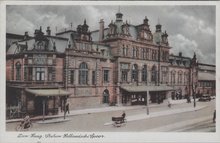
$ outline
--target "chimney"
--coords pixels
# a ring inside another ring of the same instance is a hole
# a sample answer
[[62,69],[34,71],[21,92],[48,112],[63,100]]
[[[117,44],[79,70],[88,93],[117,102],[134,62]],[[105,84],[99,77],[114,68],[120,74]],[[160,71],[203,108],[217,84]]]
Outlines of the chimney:
[[101,42],[103,40],[104,36],[104,20],[102,18],[99,23],[100,24],[99,35],[99,41]]
[[29,37],[29,35],[27,31],[26,31],[24,35],[24,40],[28,39]]
[[49,26],[48,25],[46,32],[48,36],[51,36],[51,31]]
[[179,57],[182,57],[182,52],[179,52]]

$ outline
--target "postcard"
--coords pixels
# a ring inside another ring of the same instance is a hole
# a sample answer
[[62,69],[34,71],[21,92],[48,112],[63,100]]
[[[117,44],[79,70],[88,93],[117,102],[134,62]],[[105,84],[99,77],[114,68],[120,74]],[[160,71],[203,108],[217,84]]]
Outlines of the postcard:
[[1,61],[1,129],[0,142],[32,142],[36,143],[55,142],[147,142],[220,142],[218,122],[219,107],[218,86],[219,41],[220,23],[219,15],[220,7],[219,2],[179,1],[166,2],[162,1],[147,2],[141,1],[62,1],[2,1],[1,6]]

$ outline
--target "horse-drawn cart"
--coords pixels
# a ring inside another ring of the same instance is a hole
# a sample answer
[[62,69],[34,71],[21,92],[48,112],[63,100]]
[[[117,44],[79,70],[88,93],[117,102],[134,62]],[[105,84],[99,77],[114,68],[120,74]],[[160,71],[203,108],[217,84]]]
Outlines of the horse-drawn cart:
[[113,124],[114,125],[112,126],[119,127],[126,124],[127,121],[126,121],[125,117],[119,116],[121,117],[112,117]]

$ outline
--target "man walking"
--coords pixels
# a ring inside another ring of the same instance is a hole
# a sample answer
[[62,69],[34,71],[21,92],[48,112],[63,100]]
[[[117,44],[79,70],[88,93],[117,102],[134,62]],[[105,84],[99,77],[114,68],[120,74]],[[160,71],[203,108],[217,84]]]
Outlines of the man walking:
[[213,117],[213,123],[217,122],[216,121],[216,110],[214,110]]
[[66,113],[67,111],[69,115],[70,114],[69,107],[69,103],[68,100],[65,106],[66,110]]

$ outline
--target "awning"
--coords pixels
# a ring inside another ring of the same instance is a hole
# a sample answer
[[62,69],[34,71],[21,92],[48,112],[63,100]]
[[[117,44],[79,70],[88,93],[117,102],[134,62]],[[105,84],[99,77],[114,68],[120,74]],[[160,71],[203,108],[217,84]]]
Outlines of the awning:
[[168,91],[177,90],[173,87],[164,85],[159,85],[161,86],[121,86],[121,88],[129,92],[140,92],[155,91]]
[[71,95],[71,93],[67,91],[60,89],[26,89],[26,92],[30,93],[36,96],[64,96]]

